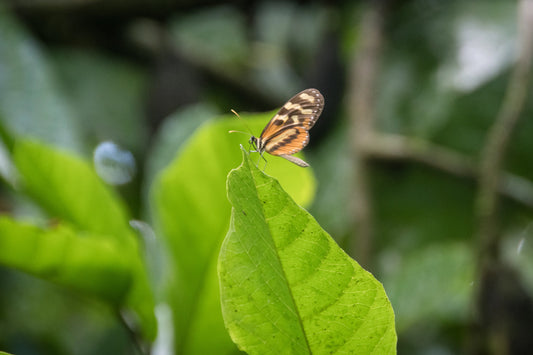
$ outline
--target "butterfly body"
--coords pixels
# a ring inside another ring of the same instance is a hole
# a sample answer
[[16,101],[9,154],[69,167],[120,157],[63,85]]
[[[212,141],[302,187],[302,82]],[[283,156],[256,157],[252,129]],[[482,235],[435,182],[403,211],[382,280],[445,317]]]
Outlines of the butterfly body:
[[267,124],[259,137],[251,136],[250,143],[262,156],[264,152],[277,156],[282,157],[300,166],[305,167],[310,166],[306,162],[292,155],[303,149],[309,143],[309,131],[313,126],[322,112],[324,104],[324,99],[321,93],[316,89],[306,89],[290,99]]

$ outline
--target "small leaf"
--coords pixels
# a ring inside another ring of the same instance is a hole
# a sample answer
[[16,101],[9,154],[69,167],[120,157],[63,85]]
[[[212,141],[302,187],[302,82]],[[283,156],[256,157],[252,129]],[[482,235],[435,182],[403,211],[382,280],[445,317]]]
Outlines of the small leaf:
[[222,308],[226,326],[234,342],[243,350],[250,354],[281,353],[305,354],[347,353],[370,354],[395,354],[396,340],[393,311],[381,284],[346,254],[306,211],[297,205],[283,190],[277,181],[259,171],[244,153],[243,164],[228,175],[228,196],[233,207],[230,229],[222,246],[219,259],[219,272]]

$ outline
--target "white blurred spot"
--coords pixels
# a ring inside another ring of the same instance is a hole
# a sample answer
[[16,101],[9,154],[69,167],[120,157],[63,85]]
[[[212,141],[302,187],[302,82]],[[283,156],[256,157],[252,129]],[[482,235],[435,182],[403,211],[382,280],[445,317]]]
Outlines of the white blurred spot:
[[120,148],[117,144],[109,141],[106,141],[99,144],[94,151],[94,164],[96,172],[103,180],[112,185],[120,185],[130,182],[135,174],[136,170],[135,160],[131,152]]
[[146,244],[147,243],[151,242],[156,239],[155,234],[155,233],[151,226],[147,223],[143,221],[139,220],[130,220],[129,222],[130,226],[140,233],[142,236]]
[[471,18],[466,18],[458,24],[457,29],[455,34],[456,38],[457,47],[455,63],[445,68],[440,74],[443,80],[456,89],[461,91],[468,92],[473,90],[490,80],[499,74],[511,63],[515,50],[516,43],[506,30],[498,26],[487,24]]
[[158,334],[156,339],[153,345],[151,353],[154,355],[170,355],[174,354],[174,343],[173,332],[174,334],[173,324],[172,311],[169,305],[165,303],[161,303],[156,306],[155,311],[156,318],[158,323]]
[[518,255],[521,254],[523,247],[525,243],[525,239],[523,236],[519,241],[518,245],[517,246],[517,253]]
[[10,154],[8,150],[3,141],[0,140],[0,174],[7,182],[16,187],[17,182],[16,169],[15,170],[12,160],[11,162]]
[[154,230],[148,223],[138,220],[131,220],[129,223],[132,228],[136,230],[142,239],[143,244],[144,256],[150,278],[152,288],[156,294],[164,287],[164,274],[166,260],[167,260],[162,246],[157,238]]

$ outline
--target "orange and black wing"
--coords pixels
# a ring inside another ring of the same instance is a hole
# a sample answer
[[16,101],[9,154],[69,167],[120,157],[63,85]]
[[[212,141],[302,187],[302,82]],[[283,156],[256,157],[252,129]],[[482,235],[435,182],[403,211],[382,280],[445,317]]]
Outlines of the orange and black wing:
[[265,141],[264,146],[265,151],[272,155],[291,155],[298,152],[306,146],[309,141],[309,132],[302,126],[293,126],[284,128],[273,137]]
[[[324,99],[321,93],[316,89],[307,89],[297,94],[284,104],[275,116],[271,119],[262,132],[260,137],[268,148],[269,140],[276,139],[280,135],[286,136],[283,130],[296,127],[301,127],[306,131],[310,130],[315,123],[322,112],[324,105]],[[305,145],[308,141],[307,136]]]

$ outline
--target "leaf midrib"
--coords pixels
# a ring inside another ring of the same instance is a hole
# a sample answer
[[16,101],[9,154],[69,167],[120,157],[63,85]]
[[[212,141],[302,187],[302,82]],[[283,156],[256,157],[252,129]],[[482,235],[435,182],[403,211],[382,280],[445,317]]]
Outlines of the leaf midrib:
[[[269,235],[273,242],[274,247],[276,252],[274,253],[278,261],[281,266],[281,270],[283,274],[283,279],[287,287],[297,318],[302,333],[305,340],[305,345],[308,350],[309,354],[312,354],[311,348],[309,343],[300,312],[298,308],[291,288],[288,279],[285,269],[278,252],[278,247],[272,235],[271,229],[266,217],[264,207],[259,196],[258,187],[267,185],[267,183],[262,184],[258,186],[254,177],[254,173],[250,168],[250,173],[254,183],[253,185],[255,193],[261,207],[260,211],[263,218],[268,228]],[[249,165],[249,159],[248,161],[248,167]]]

